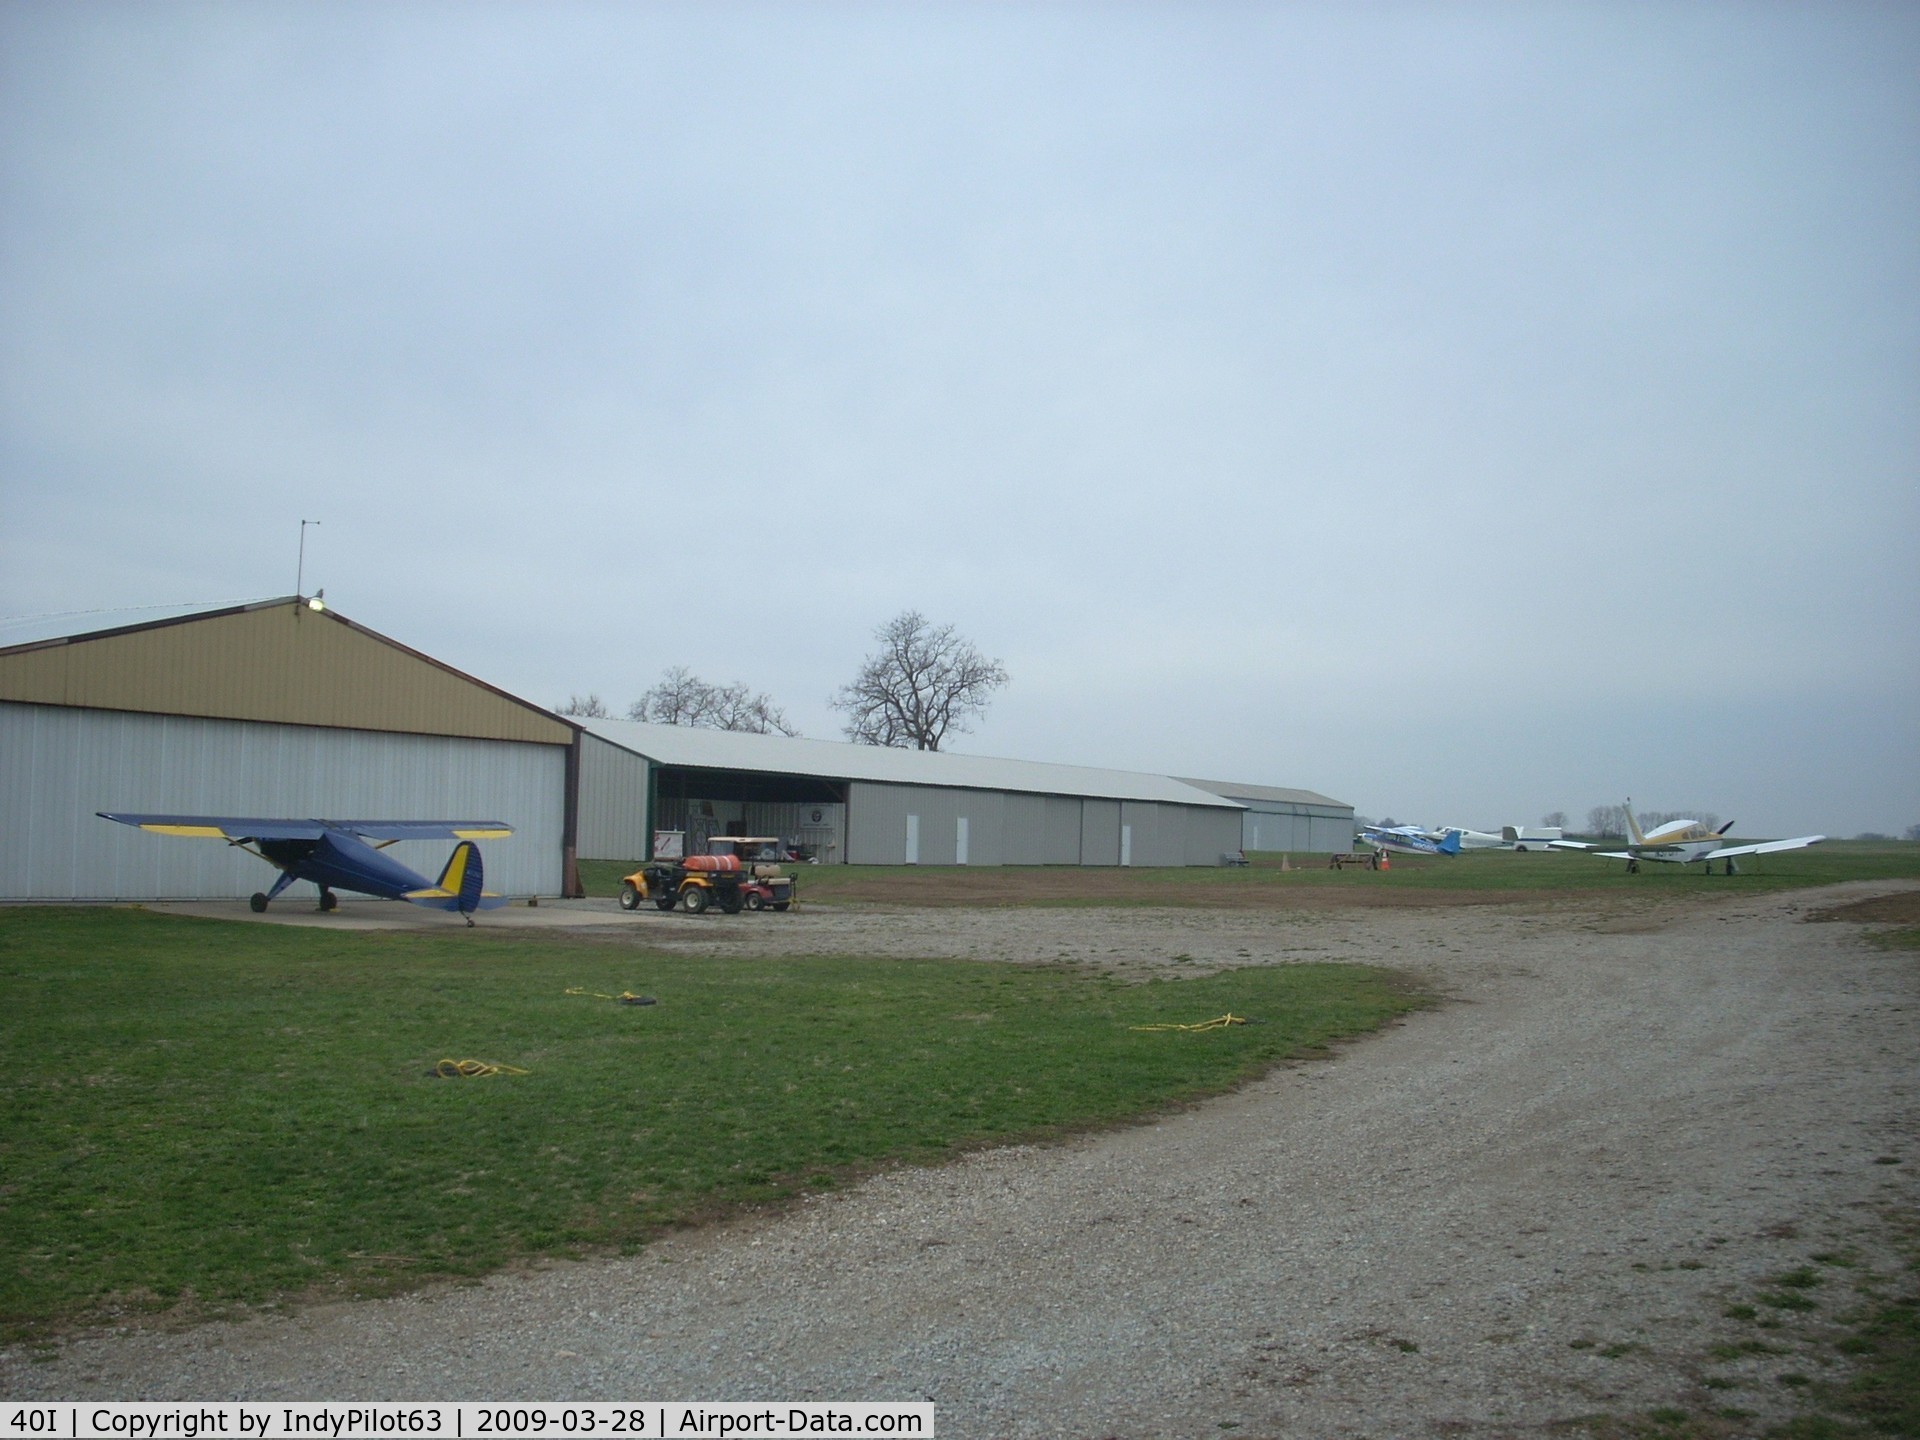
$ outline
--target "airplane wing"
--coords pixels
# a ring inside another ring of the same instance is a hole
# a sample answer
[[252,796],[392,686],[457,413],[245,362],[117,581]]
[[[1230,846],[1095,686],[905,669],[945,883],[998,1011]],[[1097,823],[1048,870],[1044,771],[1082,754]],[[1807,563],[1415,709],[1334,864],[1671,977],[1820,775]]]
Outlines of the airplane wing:
[[374,820],[341,820],[324,822],[332,828],[346,830],[366,839],[390,841],[432,839],[505,839],[514,833],[512,825],[496,820],[446,820],[424,821]]
[[1747,855],[1773,853],[1809,847],[1827,839],[1823,834],[1716,849],[1706,858],[1718,860]]
[[96,812],[101,817],[156,833],[194,838],[216,838],[230,841],[318,839],[327,832],[325,823],[310,819],[272,819],[266,818]]
[[156,833],[195,838],[215,838],[238,841],[319,839],[331,830],[345,831],[365,839],[381,841],[436,839],[498,839],[512,835],[512,826],[500,821],[329,820],[95,812],[105,818]]
[[1548,848],[1561,848],[1585,851],[1594,848],[1590,843],[1566,840],[1554,840],[1547,842]]

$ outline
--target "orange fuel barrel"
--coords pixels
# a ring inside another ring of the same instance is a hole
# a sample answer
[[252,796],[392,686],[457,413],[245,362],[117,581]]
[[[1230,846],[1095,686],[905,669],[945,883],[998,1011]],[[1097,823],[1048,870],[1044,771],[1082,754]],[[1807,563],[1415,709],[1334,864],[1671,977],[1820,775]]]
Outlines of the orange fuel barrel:
[[686,870],[691,871],[718,872],[738,872],[741,868],[741,863],[738,857],[731,854],[688,857],[683,863]]

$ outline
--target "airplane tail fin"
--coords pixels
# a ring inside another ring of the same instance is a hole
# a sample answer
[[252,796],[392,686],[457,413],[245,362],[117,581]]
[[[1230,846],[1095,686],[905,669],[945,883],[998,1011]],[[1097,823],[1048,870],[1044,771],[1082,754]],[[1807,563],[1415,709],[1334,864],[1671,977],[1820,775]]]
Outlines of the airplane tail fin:
[[453,911],[469,916],[477,909],[494,908],[504,903],[504,898],[483,890],[483,866],[478,846],[472,840],[462,840],[455,847],[434,888],[407,892],[403,898],[420,905]]
[[1438,853],[1446,855],[1456,855],[1461,852],[1462,832],[1457,829],[1450,829],[1439,843],[1437,849]]
[[1629,798],[1622,806],[1626,824],[1628,829],[1630,842],[1635,845],[1645,844],[1645,838],[1640,826],[1631,809],[1631,802]]
[[457,898],[459,912],[470,913],[477,907],[483,890],[483,865],[478,847],[472,840],[462,840],[455,847],[438,881],[438,888]]

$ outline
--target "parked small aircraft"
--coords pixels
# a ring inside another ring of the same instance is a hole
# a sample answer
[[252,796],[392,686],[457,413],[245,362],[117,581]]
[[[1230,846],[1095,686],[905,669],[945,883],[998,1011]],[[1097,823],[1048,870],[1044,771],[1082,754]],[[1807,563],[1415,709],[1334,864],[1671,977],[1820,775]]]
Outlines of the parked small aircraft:
[[1603,858],[1623,858],[1629,872],[1637,872],[1641,859],[1681,864],[1704,861],[1705,873],[1712,874],[1714,860],[1724,860],[1727,874],[1736,874],[1735,857],[1771,853],[1804,848],[1824,841],[1824,834],[1731,846],[1724,839],[1733,826],[1732,820],[1715,830],[1696,820],[1676,819],[1644,833],[1627,802],[1623,807],[1631,841],[1625,850],[1601,851],[1583,842],[1557,841],[1555,847],[1589,851]]
[[[317,819],[273,819],[96,812],[102,817],[158,834],[223,840],[273,864],[282,872],[269,891],[252,894],[249,905],[258,914],[294,880],[311,880],[319,889],[319,910],[332,911],[337,905],[334,888],[461,913],[472,925],[472,911],[505,905],[505,897],[483,890],[483,865],[475,839],[509,837],[513,827],[497,821],[337,821]],[[450,839],[458,841],[437,882],[430,881],[381,851],[399,840]]]
[[1394,850],[1407,853],[1453,855],[1460,853],[1463,832],[1458,829],[1434,831],[1411,825],[1386,827],[1375,825],[1362,825],[1359,839],[1377,849]]

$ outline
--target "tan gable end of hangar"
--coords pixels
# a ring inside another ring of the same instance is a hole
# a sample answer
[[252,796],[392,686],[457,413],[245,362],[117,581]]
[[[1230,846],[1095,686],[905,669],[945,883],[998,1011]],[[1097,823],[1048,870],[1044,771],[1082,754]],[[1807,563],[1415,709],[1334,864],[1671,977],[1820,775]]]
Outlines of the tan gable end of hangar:
[[[486,847],[489,887],[515,896],[574,892],[571,793],[577,753],[574,729],[547,712],[296,596],[245,605],[203,608],[118,624],[82,621],[65,633],[0,632],[0,817],[10,841],[0,852],[0,899],[150,899],[239,897],[258,887],[260,862],[223,846],[151,836],[97,819],[99,810],[336,818],[466,818],[503,820],[515,827],[515,837]],[[438,872],[445,846],[395,854],[426,874]]]
[[288,598],[0,649],[0,700],[89,708],[566,745],[572,728],[545,712],[332,612]]

